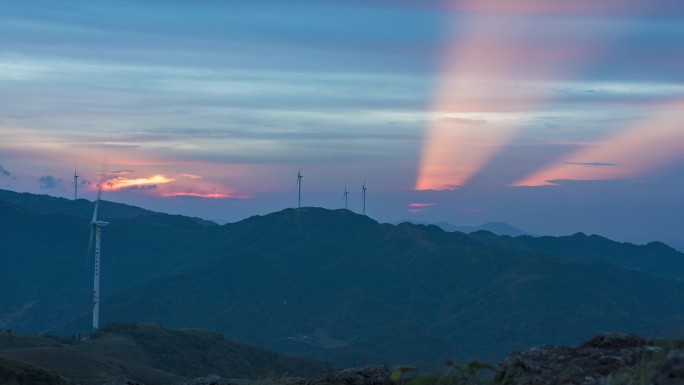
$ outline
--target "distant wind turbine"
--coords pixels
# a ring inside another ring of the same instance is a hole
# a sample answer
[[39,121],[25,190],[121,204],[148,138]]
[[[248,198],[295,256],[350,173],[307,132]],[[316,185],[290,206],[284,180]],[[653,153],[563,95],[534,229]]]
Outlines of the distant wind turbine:
[[88,251],[89,254],[92,247],[93,233],[95,237],[94,264],[94,281],[93,304],[93,329],[99,329],[99,323],[100,291],[100,264],[101,242],[101,228],[107,226],[109,222],[105,222],[98,219],[98,211],[101,198],[102,190],[103,176],[101,176],[98,186],[97,200],[95,201],[93,217],[91,223],[91,230]]
[[77,174],[76,169],[75,167],[74,174],[74,200],[78,199],[77,198],[78,184],[78,180],[79,176]]
[[301,174],[301,167],[298,173],[297,179],[298,197],[298,209],[301,208],[301,192],[302,180],[303,176]]
[[362,191],[363,209],[363,215],[366,215],[366,191],[367,189],[365,184],[366,182],[365,178],[364,177],[364,182],[362,187]]
[[345,204],[344,208],[347,209],[348,205],[347,206],[348,200],[348,196],[349,192],[347,190],[347,186],[345,182],[345,189],[343,195],[344,200]]

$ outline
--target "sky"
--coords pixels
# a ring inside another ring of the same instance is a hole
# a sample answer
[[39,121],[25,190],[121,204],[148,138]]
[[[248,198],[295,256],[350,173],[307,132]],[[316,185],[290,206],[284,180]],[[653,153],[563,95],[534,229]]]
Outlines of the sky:
[[27,0],[0,3],[0,189],[74,198],[74,172],[78,173],[78,197],[93,200],[101,181],[104,199],[166,212],[197,216],[223,223],[297,206],[296,175],[302,170],[302,205],[342,209],[345,188],[349,191],[348,209],[362,211],[362,187],[365,182],[367,215],[385,223],[405,220],[473,225],[500,220],[537,235],[599,234],[616,240],[643,243],[660,240],[684,250],[684,96],[684,4],[679,0],[572,0],[421,0],[315,0],[185,1],[163,0],[80,1]]

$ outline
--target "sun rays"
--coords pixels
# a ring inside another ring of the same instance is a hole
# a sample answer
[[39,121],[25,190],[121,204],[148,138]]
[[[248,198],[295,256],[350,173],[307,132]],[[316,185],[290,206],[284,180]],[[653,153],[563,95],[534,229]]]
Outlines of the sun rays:
[[[441,60],[443,64],[431,104],[432,119],[426,125],[421,157],[415,186],[415,190],[440,190],[457,189],[467,185],[487,168],[502,151],[517,145],[521,135],[534,136],[535,130],[529,123],[538,116],[573,113],[576,117],[588,114],[609,118],[613,108],[627,110],[634,104],[643,103],[640,110],[629,111],[640,116],[637,123],[626,122],[620,127],[596,127],[592,140],[572,151],[559,153],[554,157],[542,157],[518,171],[525,175],[511,176],[516,181],[513,185],[543,185],[559,179],[588,180],[626,178],[660,167],[679,157],[682,149],[683,118],[676,108],[681,108],[681,102],[639,100],[632,86],[621,86],[609,96],[615,100],[597,100],[590,106],[592,89],[575,90],[577,82],[587,85],[585,77],[597,64],[611,54],[611,44],[629,34],[623,24],[600,26],[601,34],[593,36],[582,29],[593,23],[598,15],[613,10],[625,15],[635,11],[634,4],[619,4],[615,2],[593,5],[586,1],[552,7],[548,2],[530,1],[515,5],[505,2],[451,1],[451,8],[456,10]],[[679,89],[664,96],[668,98],[682,97]],[[556,142],[572,140],[557,133]],[[501,180],[501,185],[509,185],[511,181]]]

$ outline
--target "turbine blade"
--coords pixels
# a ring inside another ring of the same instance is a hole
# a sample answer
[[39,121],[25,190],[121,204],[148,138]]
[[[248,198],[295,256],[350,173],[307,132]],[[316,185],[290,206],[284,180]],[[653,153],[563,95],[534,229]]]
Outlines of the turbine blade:
[[98,185],[97,198],[95,202],[93,217],[92,222],[96,222],[98,217],[97,216],[100,202],[102,194],[102,187],[105,177],[105,164],[103,161],[102,171],[101,171]]
[[97,220],[97,216],[99,205],[99,197],[95,202],[93,215],[92,222],[96,222]]
[[94,226],[92,225],[89,227],[91,228],[90,232],[88,249],[87,250],[87,258],[89,258],[91,254],[91,252],[93,245],[94,230]]

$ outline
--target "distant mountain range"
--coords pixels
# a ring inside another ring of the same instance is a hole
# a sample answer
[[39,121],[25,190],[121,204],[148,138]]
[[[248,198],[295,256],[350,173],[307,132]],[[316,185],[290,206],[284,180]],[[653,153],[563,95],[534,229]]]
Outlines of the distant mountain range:
[[[102,206],[102,219],[111,222],[103,231],[102,292],[102,320],[106,323],[147,322],[177,328],[201,328],[219,332],[231,339],[255,344],[284,354],[318,359],[340,366],[380,363],[438,364],[446,359],[495,361],[515,349],[543,343],[570,345],[605,331],[625,331],[648,336],[682,334],[684,321],[684,255],[659,242],[641,246],[614,242],[598,236],[579,234],[567,237],[500,236],[484,230],[472,233],[446,232],[436,225],[382,224],[351,211],[314,208],[290,209],[221,226],[194,218],[162,214],[108,202]],[[92,281],[92,262],[86,258],[91,202],[0,191],[0,291],[11,294],[0,297],[0,328],[28,332],[83,333],[88,331]]]
[[433,224],[448,232],[456,232],[454,231],[462,232],[467,234],[479,231],[487,231],[497,235],[519,236],[526,235],[533,235],[508,224],[503,222],[488,222],[479,226],[462,226],[456,225],[446,222],[439,222],[435,223],[419,221],[403,220],[405,221],[396,222],[397,225],[404,222],[409,222],[409,223],[426,225]]

